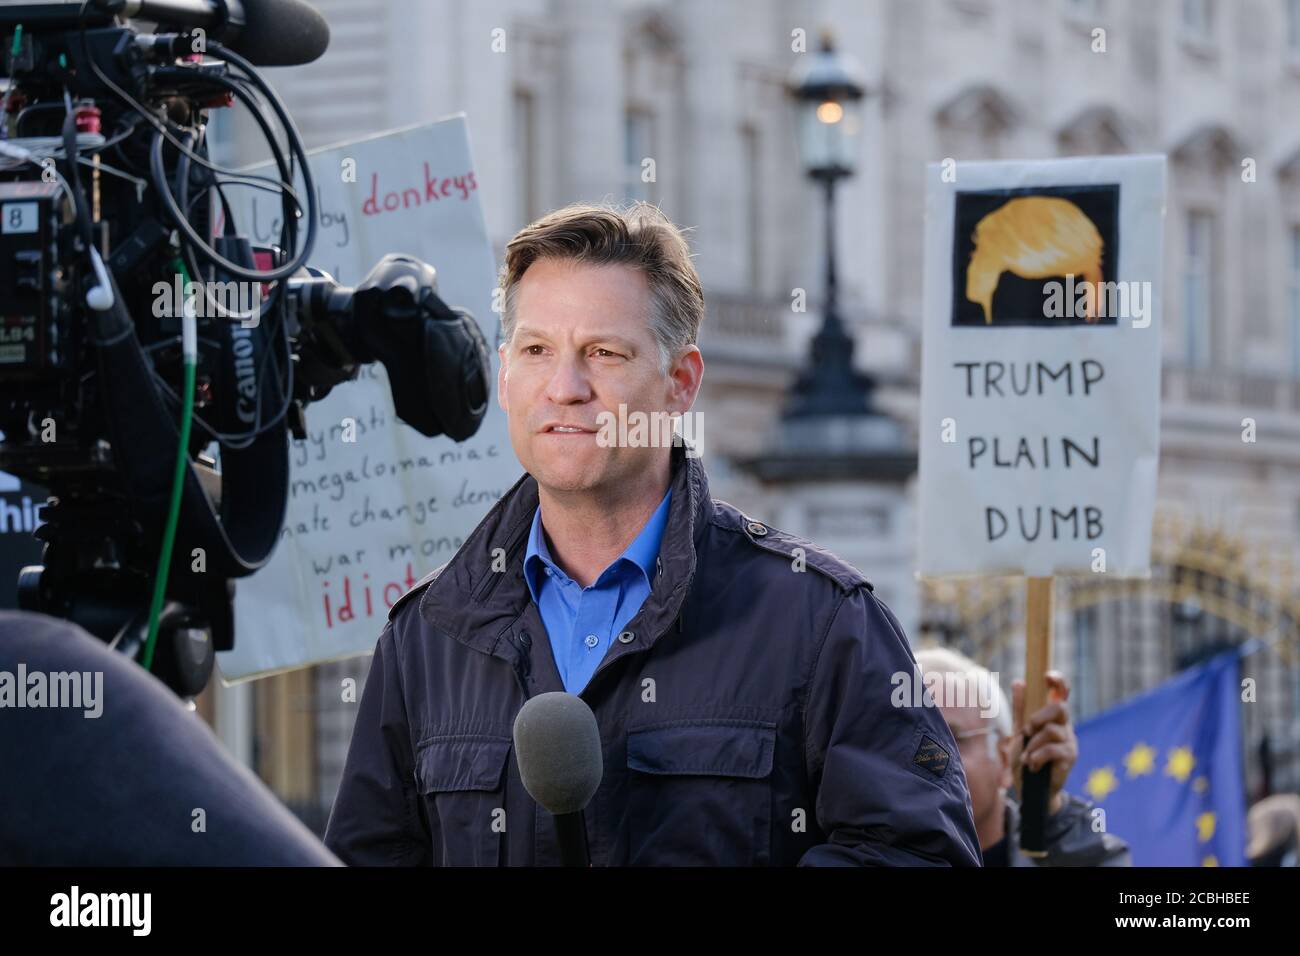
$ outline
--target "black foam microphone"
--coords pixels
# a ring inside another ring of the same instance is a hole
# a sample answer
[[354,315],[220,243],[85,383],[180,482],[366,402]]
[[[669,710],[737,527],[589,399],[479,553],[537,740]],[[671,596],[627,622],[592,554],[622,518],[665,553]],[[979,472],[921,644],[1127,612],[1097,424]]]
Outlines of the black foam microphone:
[[229,46],[256,66],[272,67],[301,65],[318,59],[327,49],[330,37],[329,26],[321,14],[303,0],[241,0],[244,13],[244,25]]
[[326,50],[329,40],[329,26],[320,13],[303,0],[100,0],[101,5],[120,8],[121,13],[167,26],[200,27],[257,66],[271,67],[301,65],[318,59]]
[[550,692],[528,699],[516,717],[513,730],[515,752],[523,784],[535,801],[554,816],[562,865],[567,866],[591,866],[583,812],[599,787],[603,774],[603,761],[598,726],[592,710],[577,696],[561,692]]

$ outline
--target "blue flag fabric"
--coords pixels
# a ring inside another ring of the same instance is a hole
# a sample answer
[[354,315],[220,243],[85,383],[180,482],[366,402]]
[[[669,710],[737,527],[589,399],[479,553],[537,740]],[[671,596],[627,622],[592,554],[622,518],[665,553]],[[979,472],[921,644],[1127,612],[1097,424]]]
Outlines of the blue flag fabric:
[[1240,689],[1237,651],[1229,651],[1175,676],[1155,688],[1122,703],[1076,726],[1080,754],[1065,789],[1085,795],[1105,811],[1105,829],[1128,842],[1135,866],[1240,866],[1245,864],[1245,807],[1239,723]]

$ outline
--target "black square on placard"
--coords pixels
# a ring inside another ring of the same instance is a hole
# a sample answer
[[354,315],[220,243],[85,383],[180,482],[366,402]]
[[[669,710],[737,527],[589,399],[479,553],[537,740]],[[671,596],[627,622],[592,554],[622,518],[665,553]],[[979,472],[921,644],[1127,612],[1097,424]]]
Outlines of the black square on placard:
[[1084,314],[1048,315],[1049,283],[1056,281],[1068,290],[1067,276],[1073,275],[1073,282],[1115,282],[1118,259],[1119,184],[1103,184],[957,192],[953,249],[953,297],[951,325],[957,327],[1116,325],[1116,315],[1096,316],[1091,323]]

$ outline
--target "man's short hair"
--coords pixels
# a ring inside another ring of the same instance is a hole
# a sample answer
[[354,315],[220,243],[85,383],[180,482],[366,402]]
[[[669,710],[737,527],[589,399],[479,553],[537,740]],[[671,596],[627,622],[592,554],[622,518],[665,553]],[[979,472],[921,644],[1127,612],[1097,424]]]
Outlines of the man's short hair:
[[993,698],[992,703],[996,711],[995,715],[984,719],[993,721],[998,737],[1010,737],[1013,732],[1013,721],[1007,699],[999,683],[988,670],[961,653],[950,648],[936,646],[923,648],[915,652],[915,658],[923,674],[933,672],[958,675],[976,681],[979,686],[987,686]]
[[506,343],[512,339],[516,322],[516,288],[529,266],[543,258],[598,265],[623,264],[640,269],[646,277],[654,306],[649,321],[660,350],[660,366],[666,371],[670,363],[686,346],[695,344],[705,311],[702,287],[682,230],[670,221],[657,207],[641,201],[624,208],[577,203],[554,211],[525,227],[507,244],[505,262],[501,270],[500,285],[504,292],[503,335]]

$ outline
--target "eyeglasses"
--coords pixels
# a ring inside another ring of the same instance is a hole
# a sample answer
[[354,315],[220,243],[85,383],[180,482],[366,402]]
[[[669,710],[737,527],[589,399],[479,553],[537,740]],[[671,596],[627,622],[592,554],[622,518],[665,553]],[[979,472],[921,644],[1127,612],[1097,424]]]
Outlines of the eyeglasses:
[[[958,744],[959,750],[969,752],[964,742],[978,737],[991,735],[996,733],[996,728],[989,727],[979,729],[966,731],[954,734],[954,738]],[[990,743],[989,748],[991,758],[994,754],[996,749],[996,743]],[[992,739],[996,742],[996,736]]]

